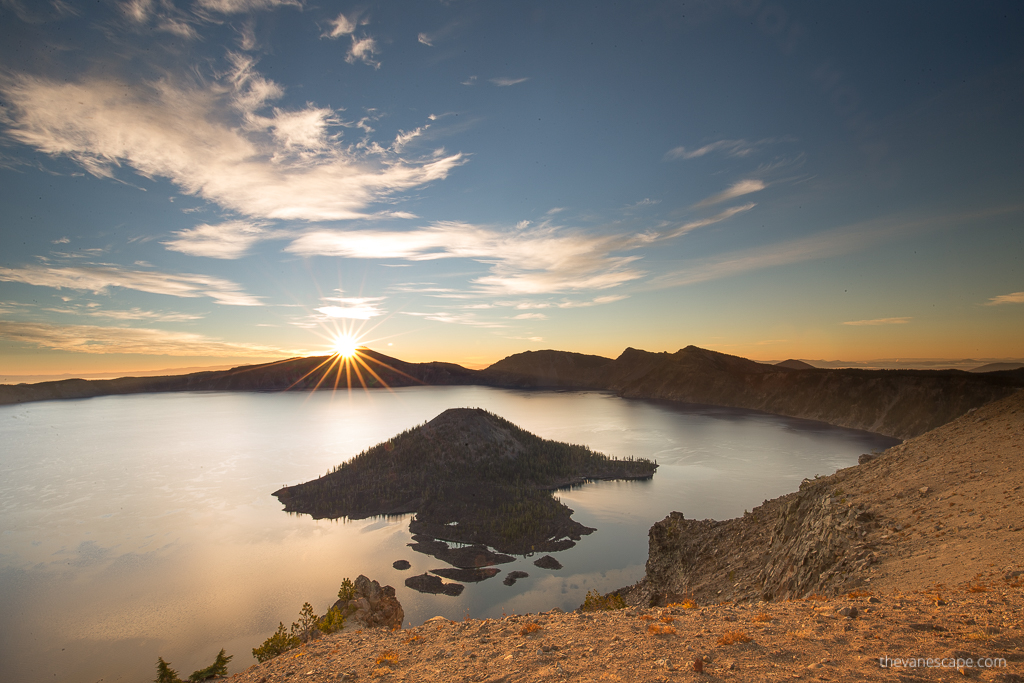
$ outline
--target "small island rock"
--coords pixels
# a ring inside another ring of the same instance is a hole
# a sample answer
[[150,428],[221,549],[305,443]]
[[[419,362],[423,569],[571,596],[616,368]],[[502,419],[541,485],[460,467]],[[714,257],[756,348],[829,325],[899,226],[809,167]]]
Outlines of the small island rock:
[[405,570],[410,569],[411,565],[409,561],[402,559],[393,562],[393,567],[398,570]]
[[563,565],[555,558],[549,555],[545,555],[534,562],[534,565],[540,568],[555,570],[559,570],[563,568]]
[[461,594],[465,588],[462,584],[454,583],[445,583],[438,577],[426,573],[411,577],[405,580],[406,586],[421,593],[438,594],[443,594],[455,597]]

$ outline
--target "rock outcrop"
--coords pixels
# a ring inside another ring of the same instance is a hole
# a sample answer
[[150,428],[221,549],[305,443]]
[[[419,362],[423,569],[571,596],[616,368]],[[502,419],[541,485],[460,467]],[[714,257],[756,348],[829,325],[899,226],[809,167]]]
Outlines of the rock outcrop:
[[346,628],[376,628],[399,629],[403,627],[404,611],[396,596],[395,589],[391,586],[383,586],[361,574],[354,582],[355,588],[354,597],[350,600],[339,600],[332,606],[347,615]]
[[[688,520],[675,511],[650,529],[645,579],[619,593],[631,604],[644,606],[693,599],[702,604],[706,602],[804,598],[812,594],[835,595],[865,587],[900,586],[894,581],[909,571],[945,585],[957,584],[1024,553],[1024,391],[971,412],[949,424],[890,449],[877,458],[828,476],[804,481],[799,491],[766,502],[739,518],[725,521]],[[984,554],[976,550],[977,544],[998,536],[1000,543],[987,543]]]

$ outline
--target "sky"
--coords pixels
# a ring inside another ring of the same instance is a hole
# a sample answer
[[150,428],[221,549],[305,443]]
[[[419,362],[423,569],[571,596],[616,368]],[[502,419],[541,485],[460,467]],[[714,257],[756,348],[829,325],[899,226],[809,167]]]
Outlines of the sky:
[[348,3],[300,0],[0,0],[0,376],[107,373],[238,364],[329,352],[340,335],[407,361],[441,360],[479,368],[516,352],[550,348],[616,357],[627,347],[672,352],[691,344],[756,359],[1024,358],[1024,5],[1016,2],[951,3],[715,1],[659,2],[487,2],[468,0]]

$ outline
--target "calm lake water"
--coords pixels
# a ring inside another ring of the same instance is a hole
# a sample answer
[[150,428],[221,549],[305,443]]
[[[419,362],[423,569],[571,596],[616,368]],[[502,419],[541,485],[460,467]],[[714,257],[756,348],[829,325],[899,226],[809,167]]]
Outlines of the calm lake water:
[[[384,391],[301,394],[192,393],[121,396],[0,407],[0,657],[3,679],[27,682],[149,681],[160,655],[184,676],[210,663],[221,646],[233,655],[232,673],[255,663],[249,653],[283,622],[290,625],[306,600],[321,614],[334,601],[341,579],[363,574],[394,587],[412,625],[438,614],[456,619],[579,607],[587,590],[609,591],[642,578],[649,527],[675,509],[692,518],[729,518],[799,486],[800,479],[855,464],[858,455],[896,443],[887,437],[752,412],[621,399],[599,392],[525,392],[476,387],[419,387]],[[460,598],[422,595],[404,587],[404,578],[445,565],[409,550],[408,517],[333,522],[286,514],[271,492],[283,485],[303,482],[394,434],[428,420],[450,407],[483,407],[545,438],[584,444],[609,455],[650,457],[661,465],[654,479],[646,482],[600,482],[557,494],[581,523],[598,529],[569,550],[554,554],[564,567],[561,571],[539,570],[528,557],[506,565],[495,579],[467,586]],[[531,574],[509,588],[500,581],[513,568]],[[394,560],[409,559],[413,569],[402,572],[391,567]]]

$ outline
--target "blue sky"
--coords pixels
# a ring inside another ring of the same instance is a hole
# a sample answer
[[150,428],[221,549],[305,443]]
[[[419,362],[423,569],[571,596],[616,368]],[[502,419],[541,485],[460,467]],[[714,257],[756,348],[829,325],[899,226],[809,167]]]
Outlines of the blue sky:
[[692,344],[755,358],[1003,358],[1024,356],[1024,166],[1024,10],[1018,3],[780,3],[774,2],[560,3],[406,2],[355,4],[268,0],[147,0],[87,2],[0,0],[0,374],[109,372],[245,362],[327,351],[338,332],[357,333],[369,346],[410,361],[444,360],[478,367],[525,349],[554,348],[614,356],[628,346],[668,352]]

